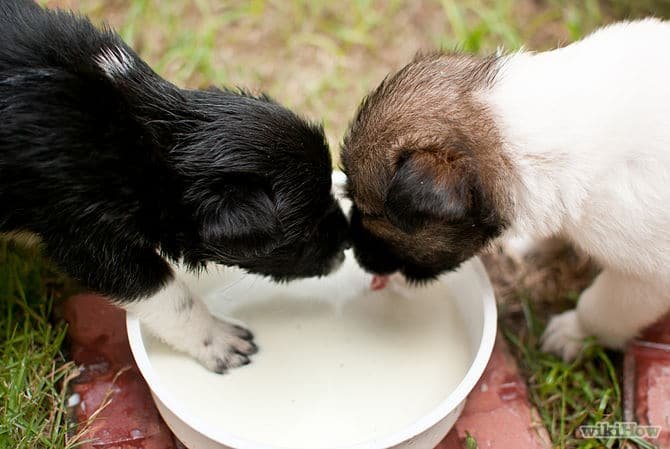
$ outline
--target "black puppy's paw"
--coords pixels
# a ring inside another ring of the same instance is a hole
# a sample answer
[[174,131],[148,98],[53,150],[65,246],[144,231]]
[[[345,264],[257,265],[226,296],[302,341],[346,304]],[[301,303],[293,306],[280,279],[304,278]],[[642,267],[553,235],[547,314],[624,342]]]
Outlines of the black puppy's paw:
[[224,373],[232,368],[243,366],[251,363],[249,357],[257,352],[258,348],[253,341],[253,335],[249,330],[244,327],[221,320],[213,319],[198,347],[194,348],[193,355],[200,363],[208,369],[217,373]]

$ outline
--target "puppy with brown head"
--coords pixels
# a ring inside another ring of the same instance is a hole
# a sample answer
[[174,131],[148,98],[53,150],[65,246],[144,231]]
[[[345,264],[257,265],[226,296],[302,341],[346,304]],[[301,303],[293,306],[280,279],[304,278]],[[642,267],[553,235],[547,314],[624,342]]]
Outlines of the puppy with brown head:
[[670,23],[650,19],[611,25],[572,45],[543,53],[522,52],[487,58],[442,54],[421,56],[385,81],[363,102],[344,142],[343,161],[353,202],[352,236],[359,261],[366,269],[381,274],[399,271],[414,280],[428,279],[458,265],[497,238],[565,236],[591,256],[605,269],[581,297],[577,308],[552,319],[547,329],[543,346],[569,360],[577,355],[584,336],[595,335],[604,345],[619,348],[670,309],[670,122],[670,88],[666,80],[670,65]]
[[494,57],[481,59],[464,55],[431,54],[418,57],[400,71],[384,80],[363,102],[344,140],[342,156],[343,167],[348,176],[348,190],[354,204],[352,211],[352,236],[358,260],[366,269],[379,274],[401,271],[407,278],[418,281],[432,278],[444,271],[453,269],[501,233],[509,219],[505,181],[509,176],[509,164],[501,150],[501,138],[489,111],[477,95],[495,81],[498,59]]

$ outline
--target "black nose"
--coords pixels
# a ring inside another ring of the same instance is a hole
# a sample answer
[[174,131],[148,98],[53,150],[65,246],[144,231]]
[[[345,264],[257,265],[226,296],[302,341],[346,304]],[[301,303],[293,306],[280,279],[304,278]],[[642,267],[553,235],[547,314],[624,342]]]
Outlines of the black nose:
[[352,242],[348,239],[344,241],[343,248],[344,250],[348,250],[348,249],[352,248]]

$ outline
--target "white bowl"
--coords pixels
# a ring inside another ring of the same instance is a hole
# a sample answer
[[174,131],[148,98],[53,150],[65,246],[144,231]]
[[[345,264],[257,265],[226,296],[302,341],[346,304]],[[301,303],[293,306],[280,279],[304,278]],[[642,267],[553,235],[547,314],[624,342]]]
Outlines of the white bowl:
[[[453,425],[461,412],[467,396],[480,378],[490,357],[495,340],[497,319],[494,295],[485,270],[479,259],[474,258],[460,266],[460,270],[441,276],[437,283],[448,292],[449,300],[453,300],[465,326],[464,332],[469,343],[469,367],[457,387],[435,407],[409,425],[363,443],[333,448],[325,441],[322,447],[332,449],[372,449],[395,448],[432,449],[440,442]],[[131,348],[138,366],[149,386],[156,404],[167,425],[186,446],[193,449],[287,449],[291,448],[269,445],[238,437],[190,413],[174,392],[167,387],[155,369],[148,354],[142,327],[136,318],[129,314],[127,321],[127,329]],[[213,275],[199,281],[192,278],[193,288],[207,299],[207,293],[216,289],[220,279]],[[306,285],[322,282],[318,280],[309,280],[276,287],[288,295],[304,296]],[[242,279],[245,275],[226,270],[227,282],[231,282],[231,275]],[[259,279],[255,288],[261,289],[260,284],[265,281]],[[217,297],[209,294],[210,301]],[[417,389],[423,388],[421,384],[416,384]]]

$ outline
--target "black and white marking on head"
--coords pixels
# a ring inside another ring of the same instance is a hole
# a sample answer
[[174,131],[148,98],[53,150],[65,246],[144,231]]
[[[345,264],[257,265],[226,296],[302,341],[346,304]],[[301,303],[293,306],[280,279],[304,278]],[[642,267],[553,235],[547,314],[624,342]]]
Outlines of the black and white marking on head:
[[103,49],[95,58],[96,62],[109,78],[113,78],[126,75],[132,69],[134,64],[133,57],[124,49],[120,47],[108,47]]

